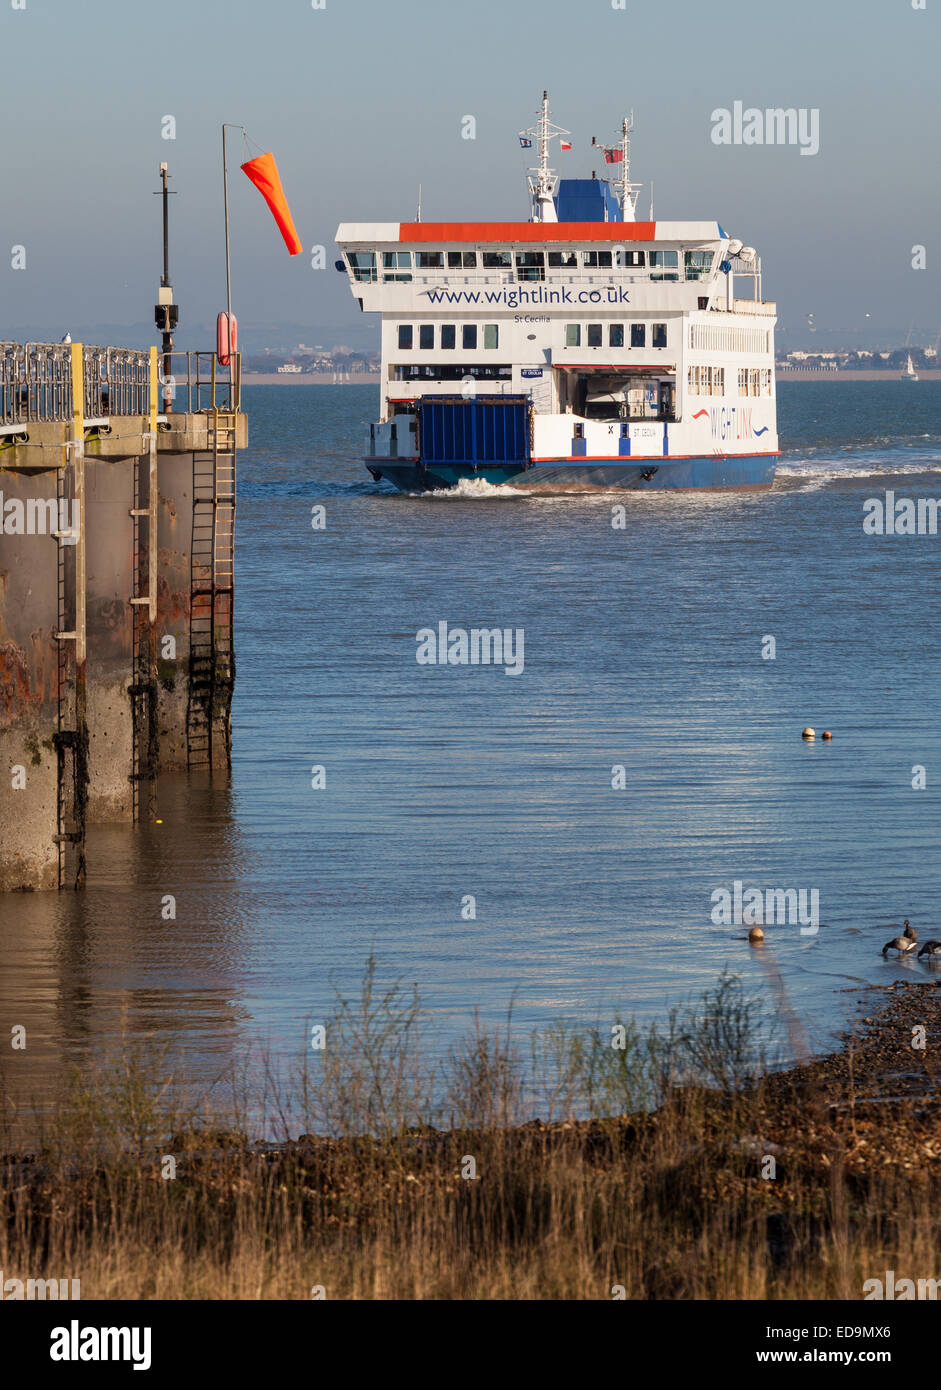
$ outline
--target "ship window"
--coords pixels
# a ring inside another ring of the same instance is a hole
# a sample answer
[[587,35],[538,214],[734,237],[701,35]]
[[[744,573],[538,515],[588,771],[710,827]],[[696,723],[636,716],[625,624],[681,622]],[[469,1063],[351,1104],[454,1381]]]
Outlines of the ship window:
[[459,269],[476,268],[477,262],[476,252],[472,251],[449,251],[447,254],[447,264],[449,269]]
[[643,323],[631,323],[631,348],[643,348],[646,344],[646,325]]
[[699,280],[707,278],[711,272],[713,257],[713,251],[685,251],[685,271],[687,280]]
[[651,325],[651,345],[655,348],[665,348],[667,345],[667,325],[664,323],[655,323]]
[[484,349],[497,349],[499,340],[498,324],[486,324],[484,327],[484,340],[483,345]]
[[377,277],[376,262],[376,251],[361,251],[359,252],[349,252],[348,257],[354,280],[359,281],[376,281]]
[[516,253],[517,279],[521,281],[541,281],[545,279],[544,252],[540,251],[522,251]]
[[579,422],[574,424],[573,429],[573,437],[576,439],[582,439],[585,437],[584,432],[584,424]]
[[581,326],[578,324],[570,324],[566,326],[566,336],[565,343],[566,347],[579,347],[581,342]]
[[511,252],[507,250],[502,251],[483,251],[482,256],[483,268],[488,269],[512,268],[512,261]]
[[412,281],[411,268],[411,252],[383,252],[383,282],[408,282]]
[[609,346],[619,348],[624,346],[624,324],[609,324]]
[[441,327],[441,349],[454,349],[456,346],[456,327],[452,324],[443,324]]
[[410,350],[413,345],[413,329],[411,324],[399,324],[398,329],[398,348],[401,350]]
[[416,254],[416,266],[423,269],[438,268],[443,268],[444,264],[444,253],[441,251],[418,251]]
[[677,251],[650,251],[649,256],[649,262],[652,272],[651,279],[655,281],[677,281],[679,277],[678,270],[679,260]]
[[583,252],[583,263],[586,268],[612,268],[612,251],[587,250]]
[[615,268],[644,267],[646,258],[643,250],[636,251],[618,247],[615,251]]
[[429,350],[434,348],[434,324],[423,324],[419,326],[419,348],[423,350]]
[[464,349],[476,349],[478,344],[478,332],[476,324],[465,324],[462,328],[462,345]]
[[587,326],[587,347],[602,347],[602,324],[598,323],[589,323]]
[[548,267],[553,269],[564,268],[577,268],[578,262],[576,251],[551,251],[547,253],[547,259]]

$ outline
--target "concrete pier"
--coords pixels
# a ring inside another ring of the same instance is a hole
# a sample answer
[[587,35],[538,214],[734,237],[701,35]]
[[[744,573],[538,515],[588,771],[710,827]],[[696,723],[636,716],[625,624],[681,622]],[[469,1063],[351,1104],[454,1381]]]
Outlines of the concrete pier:
[[86,879],[85,828],[89,821],[146,820],[153,814],[153,781],[159,769],[227,769],[230,759],[230,712],[234,667],[232,630],[236,456],[247,440],[247,422],[240,411],[238,361],[231,382],[221,376],[213,353],[175,353],[174,411],[158,414],[157,350],[132,351],[69,345],[0,345],[0,891],[82,887]]

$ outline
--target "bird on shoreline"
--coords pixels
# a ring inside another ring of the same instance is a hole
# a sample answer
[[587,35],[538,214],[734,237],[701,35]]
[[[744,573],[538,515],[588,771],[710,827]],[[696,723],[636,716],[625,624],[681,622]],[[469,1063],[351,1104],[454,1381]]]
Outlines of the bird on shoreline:
[[881,953],[885,958],[890,949],[896,949],[901,956],[913,950],[917,944],[917,931],[909,925],[909,921],[905,918],[904,925],[904,930],[902,934],[886,943]]
[[927,940],[921,947],[918,953],[918,957],[929,956],[941,957],[941,941],[935,940]]

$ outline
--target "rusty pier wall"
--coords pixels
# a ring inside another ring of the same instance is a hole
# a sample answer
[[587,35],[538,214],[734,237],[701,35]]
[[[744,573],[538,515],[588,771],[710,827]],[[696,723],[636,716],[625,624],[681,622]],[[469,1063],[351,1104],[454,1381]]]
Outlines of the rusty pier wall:
[[[230,757],[235,455],[248,439],[245,417],[214,407],[159,414],[155,350],[139,355],[137,388],[123,397],[132,410],[118,415],[117,384],[111,386],[110,413],[88,418],[89,393],[81,345],[61,347],[55,363],[69,410],[32,399],[22,364],[12,386],[0,376],[0,592],[0,892],[81,887],[95,868],[85,862],[85,829],[90,822],[147,820],[153,814],[153,779],[161,769],[227,769]],[[29,419],[29,415],[66,414],[67,419]]]

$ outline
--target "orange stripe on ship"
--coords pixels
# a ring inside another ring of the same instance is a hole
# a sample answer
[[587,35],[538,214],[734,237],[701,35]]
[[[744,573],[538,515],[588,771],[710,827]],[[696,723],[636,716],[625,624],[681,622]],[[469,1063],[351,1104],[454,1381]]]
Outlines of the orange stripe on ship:
[[656,235],[656,222],[614,223],[577,222],[559,223],[501,222],[485,223],[455,222],[423,222],[399,224],[399,242],[425,242],[518,243],[561,242],[566,243],[592,241],[620,244],[653,241]]

